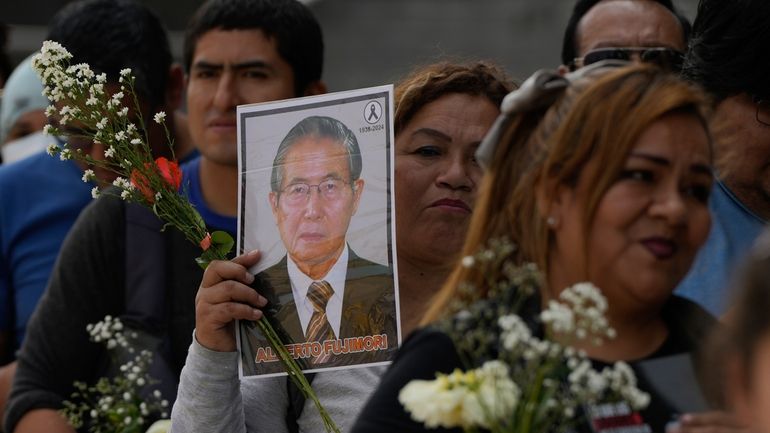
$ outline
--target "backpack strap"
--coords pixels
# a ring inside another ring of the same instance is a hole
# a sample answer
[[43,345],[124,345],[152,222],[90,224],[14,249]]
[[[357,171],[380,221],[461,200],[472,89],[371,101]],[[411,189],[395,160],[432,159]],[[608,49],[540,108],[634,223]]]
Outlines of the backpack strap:
[[[172,403],[175,399],[179,376],[171,366],[171,346],[167,326],[168,312],[166,299],[168,295],[166,276],[167,270],[167,257],[166,236],[162,230],[164,224],[151,210],[135,203],[125,203],[126,228],[125,285],[125,310],[121,318],[127,326],[139,332],[139,337],[136,341],[140,349],[147,349],[154,353],[153,360],[148,372],[151,376],[160,381],[151,388],[159,389],[165,399]],[[151,391],[148,387],[141,394],[146,394]]]
[[[298,420],[302,413],[306,399],[304,395],[291,379],[287,375],[286,379],[288,396],[288,404],[286,416],[286,423],[289,433],[298,433],[299,431]],[[305,376],[309,384],[311,384],[317,373],[306,373]]]

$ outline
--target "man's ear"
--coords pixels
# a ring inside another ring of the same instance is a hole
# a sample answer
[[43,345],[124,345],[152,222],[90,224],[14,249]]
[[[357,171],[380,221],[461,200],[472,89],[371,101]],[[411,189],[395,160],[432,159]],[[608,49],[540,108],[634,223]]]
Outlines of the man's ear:
[[169,70],[168,79],[166,90],[166,106],[169,111],[174,111],[181,107],[183,94],[186,84],[186,78],[181,66],[177,63],[173,63]]
[[363,190],[364,189],[365,181],[359,178],[353,181],[353,195],[354,193],[353,202],[353,209],[351,215],[355,214],[357,210]]
[[310,96],[323,94],[327,93],[327,88],[324,82],[320,80],[318,80],[311,83],[305,88],[305,93],[301,96]]
[[269,193],[269,201],[271,206],[271,210],[275,219],[276,219],[277,222],[278,204],[278,195],[276,192],[272,191],[270,192]]

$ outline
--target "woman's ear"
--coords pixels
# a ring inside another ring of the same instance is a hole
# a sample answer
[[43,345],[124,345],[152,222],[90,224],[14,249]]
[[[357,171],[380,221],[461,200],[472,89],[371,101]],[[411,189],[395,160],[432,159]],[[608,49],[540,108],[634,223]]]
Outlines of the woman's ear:
[[566,202],[570,198],[564,193],[572,191],[569,187],[559,182],[555,179],[538,181],[536,188],[536,196],[538,213],[550,230],[555,230],[559,228],[563,219],[562,218]]

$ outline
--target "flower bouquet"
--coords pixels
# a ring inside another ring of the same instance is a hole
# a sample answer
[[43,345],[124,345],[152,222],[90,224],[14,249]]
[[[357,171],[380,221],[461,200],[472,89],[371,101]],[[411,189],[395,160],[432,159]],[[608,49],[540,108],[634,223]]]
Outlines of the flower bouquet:
[[[462,295],[454,304],[455,317],[437,326],[451,337],[464,364],[469,367],[480,366],[466,371],[456,370],[450,374],[438,374],[436,380],[413,380],[400,391],[399,400],[415,420],[429,427],[459,427],[467,431],[488,430],[494,432],[550,432],[567,431],[578,423],[574,418],[580,409],[601,403],[625,401],[635,410],[647,407],[649,396],[637,388],[635,375],[627,364],[620,362],[597,371],[584,353],[570,347],[569,342],[589,339],[597,345],[616,334],[605,318],[607,302],[598,289],[589,283],[581,283],[566,289],[540,313],[538,290],[543,284],[535,265],[515,266],[507,261],[515,246],[504,240],[492,240],[488,249],[462,259],[463,267],[475,267],[485,278],[489,294],[480,300],[477,289],[468,283],[459,288]],[[536,336],[538,326],[542,329],[543,337]]]
[[153,416],[168,417],[169,402],[162,398],[160,391],[156,389],[147,396],[142,395],[142,390],[146,385],[153,386],[156,382],[147,372],[153,354],[145,350],[135,354],[133,343],[137,335],[125,329],[120,319],[106,316],[104,320],[87,326],[91,341],[104,344],[113,357],[120,357],[118,352],[128,354],[130,358],[120,364],[119,370],[124,374],[111,378],[101,377],[93,387],[81,382],[75,382],[76,391],[71,395],[72,401],[65,401],[63,412],[74,428],[79,428],[89,424],[89,431],[96,433],[137,433],[144,432],[147,424]]
[[[111,94],[107,91],[107,75],[94,73],[87,64],[70,65],[71,54],[57,42],[45,41],[41,50],[33,59],[32,64],[44,85],[44,93],[54,104],[47,108],[46,115],[54,118],[60,126],[73,125],[66,130],[50,125],[45,126],[44,132],[53,135],[80,138],[105,146],[104,158],[95,158],[78,148],[72,148],[66,143],[61,146],[53,144],[47,148],[50,155],[58,154],[61,160],[74,159],[91,166],[109,170],[118,176],[112,183],[116,189],[108,190],[120,196],[124,200],[138,203],[151,209],[168,226],[172,226],[182,232],[189,241],[201,247],[202,255],[195,260],[203,269],[213,260],[226,260],[234,244],[232,237],[224,231],[209,233],[202,218],[181,190],[181,172],[177,163],[163,157],[152,159],[147,132],[134,86],[135,79],[130,69],[121,70],[119,79],[120,89]],[[256,322],[281,360],[289,376],[308,399],[314,402],[320,412],[327,431],[338,431],[296,363],[284,346],[269,321],[263,318]],[[165,124],[165,112],[155,113],[153,120],[164,127],[168,144],[173,153],[173,141]],[[83,174],[83,181],[105,182],[95,178],[94,170],[88,169]],[[123,100],[130,100],[136,124],[129,120],[129,107],[124,106]],[[95,187],[92,192],[93,197],[99,196],[99,188]]]

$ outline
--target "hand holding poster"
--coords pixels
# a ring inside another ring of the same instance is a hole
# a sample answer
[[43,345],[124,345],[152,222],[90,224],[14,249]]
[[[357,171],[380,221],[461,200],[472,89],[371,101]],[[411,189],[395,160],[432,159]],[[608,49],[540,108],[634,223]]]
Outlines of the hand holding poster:
[[[284,341],[290,354],[308,370],[380,364],[391,360],[400,340],[400,333],[393,219],[393,175],[392,85],[278,102],[238,107],[240,187],[238,250],[242,252],[260,248],[264,258],[252,271],[256,276],[254,286],[269,302],[264,311]],[[283,367],[258,329],[247,321],[238,325],[238,343],[241,354],[241,376],[283,374]]]

